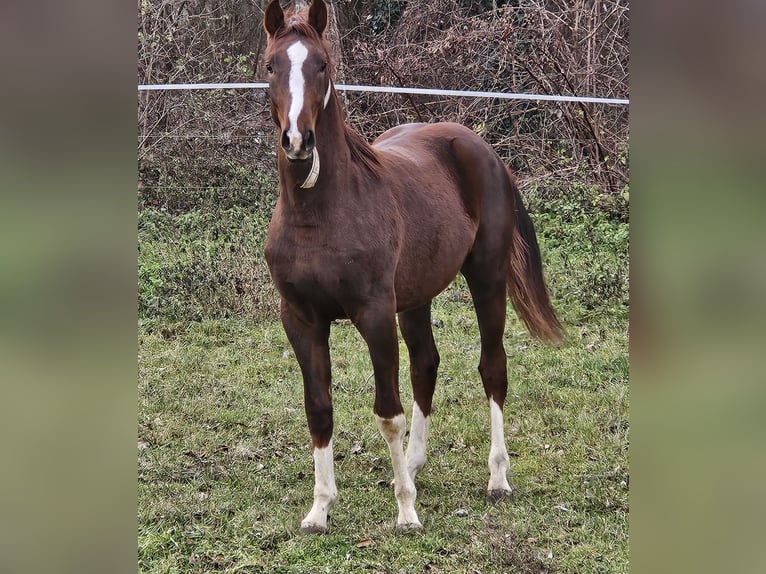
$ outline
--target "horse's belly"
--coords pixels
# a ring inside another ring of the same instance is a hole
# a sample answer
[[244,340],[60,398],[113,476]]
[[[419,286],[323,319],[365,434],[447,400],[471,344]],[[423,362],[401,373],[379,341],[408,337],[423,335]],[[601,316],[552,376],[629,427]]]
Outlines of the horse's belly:
[[[426,304],[447,287],[459,272],[474,242],[476,231],[476,225],[466,218],[461,225],[442,224],[428,233],[414,234],[404,243],[395,279],[397,306],[399,311],[415,308]],[[427,226],[421,225],[420,232]]]

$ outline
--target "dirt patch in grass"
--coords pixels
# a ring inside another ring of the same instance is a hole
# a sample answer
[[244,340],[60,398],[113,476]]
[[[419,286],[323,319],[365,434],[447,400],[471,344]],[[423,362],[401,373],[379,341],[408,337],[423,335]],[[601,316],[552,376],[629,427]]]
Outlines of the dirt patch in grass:
[[502,535],[490,531],[489,536],[493,546],[497,549],[501,564],[507,567],[509,572],[516,574],[547,574],[551,571],[540,558],[541,550],[533,546],[532,542],[518,537],[511,533],[506,533]]

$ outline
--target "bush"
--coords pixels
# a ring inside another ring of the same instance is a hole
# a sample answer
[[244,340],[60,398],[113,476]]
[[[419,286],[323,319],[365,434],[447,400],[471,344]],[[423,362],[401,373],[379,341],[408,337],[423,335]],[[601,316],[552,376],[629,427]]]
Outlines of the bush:
[[541,247],[548,284],[568,324],[579,323],[591,317],[616,315],[621,318],[627,318],[629,303],[629,248],[628,199],[627,190],[616,199],[612,195],[604,194],[596,187],[578,184],[565,191],[559,190],[551,191],[544,187],[533,187],[525,193]]
[[221,318],[239,315],[258,317],[276,312],[278,299],[271,282],[263,256],[263,246],[268,225],[267,209],[247,209],[236,206],[212,211],[195,210],[174,214],[164,209],[147,208],[140,211],[138,219],[138,272],[139,318],[178,321],[197,321],[207,318]]

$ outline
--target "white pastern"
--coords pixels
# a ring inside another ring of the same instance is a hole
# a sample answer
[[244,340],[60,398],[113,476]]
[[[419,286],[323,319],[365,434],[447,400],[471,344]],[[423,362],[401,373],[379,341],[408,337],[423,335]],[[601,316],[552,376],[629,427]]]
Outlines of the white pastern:
[[300,149],[302,142],[302,135],[299,131],[297,126],[298,118],[303,107],[304,99],[305,80],[303,73],[303,64],[307,57],[308,51],[306,47],[301,41],[297,41],[290,46],[286,52],[290,61],[289,88],[291,99],[288,115],[290,124],[287,135],[294,151]]
[[327,514],[337,500],[337,490],[335,482],[332,439],[325,448],[314,448],[313,454],[315,477],[314,500],[312,508],[301,523],[302,530],[310,532],[323,532],[327,530]]
[[417,403],[413,403],[411,427],[406,457],[408,473],[414,482],[417,472],[424,466],[426,460],[426,449],[429,430],[430,417],[424,416],[422,411]]
[[510,467],[509,459],[506,448],[504,433],[503,413],[501,408],[491,397],[489,401],[490,407],[491,431],[491,444],[488,462],[490,473],[490,478],[488,486],[488,492],[505,491],[511,493],[511,488],[507,480],[506,474]]
[[398,512],[397,526],[405,528],[419,528],[421,525],[414,507],[416,496],[416,491],[414,483],[407,469],[407,465],[403,448],[403,439],[406,428],[406,420],[403,413],[392,418],[388,419],[375,416],[381,434],[387,442],[391,456],[394,475],[394,484],[399,513]]

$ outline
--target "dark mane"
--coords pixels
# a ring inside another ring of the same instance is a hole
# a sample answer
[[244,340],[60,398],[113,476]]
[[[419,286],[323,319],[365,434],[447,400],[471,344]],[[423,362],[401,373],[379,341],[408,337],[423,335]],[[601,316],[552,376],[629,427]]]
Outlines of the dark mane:
[[358,132],[346,125],[345,130],[345,140],[350,152],[352,160],[356,163],[361,164],[374,175],[377,177],[379,174],[380,161],[374,149]]

